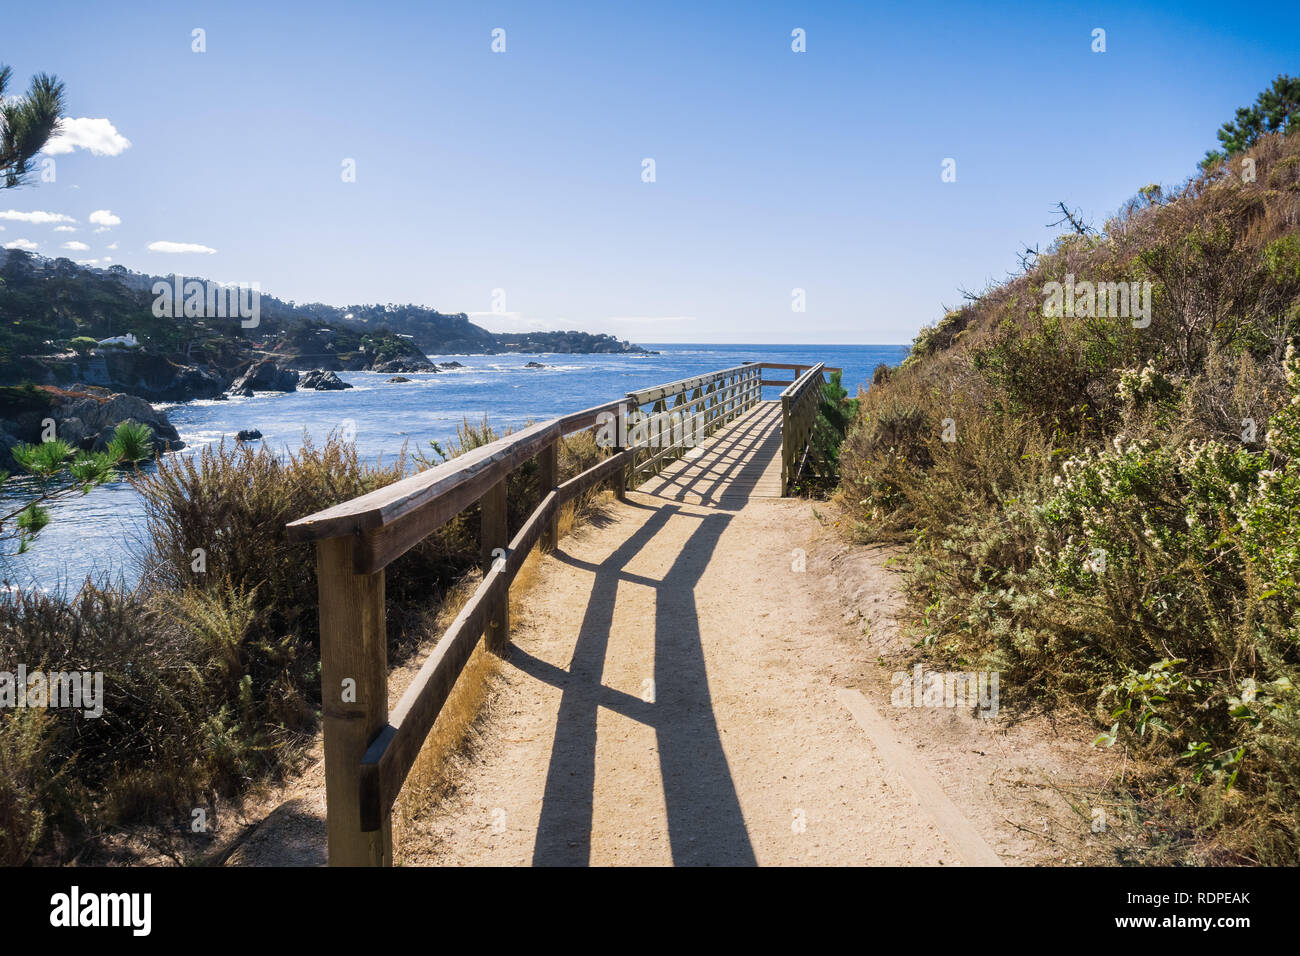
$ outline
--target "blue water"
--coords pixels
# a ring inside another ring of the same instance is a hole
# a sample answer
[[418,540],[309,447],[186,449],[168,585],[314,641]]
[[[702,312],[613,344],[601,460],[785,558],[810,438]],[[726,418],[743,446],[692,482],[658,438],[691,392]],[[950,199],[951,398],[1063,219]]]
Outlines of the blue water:
[[[262,393],[252,397],[162,407],[189,447],[177,454],[186,455],[206,444],[232,438],[241,429],[259,429],[268,448],[285,451],[299,448],[306,433],[319,443],[332,431],[354,432],[358,451],[368,459],[393,456],[407,442],[426,446],[429,439],[447,443],[463,420],[480,421],[485,414],[498,429],[554,417],[617,398],[624,393],[751,361],[809,364],[820,362],[844,369],[843,381],[850,394],[867,385],[877,363],[896,365],[906,354],[907,346],[647,345],[662,354],[650,356],[581,355],[429,356],[435,362],[457,360],[467,367],[425,375],[410,373],[410,383],[388,384],[389,373],[345,372],[339,375],[354,388],[335,392]],[[27,554],[3,559],[3,575],[12,586],[75,590],[88,574],[131,583],[138,578],[137,556],[144,529],[139,498],[125,481],[98,488],[88,495],[55,503],[52,521]],[[545,369],[524,369],[529,360],[547,364]],[[763,397],[775,398],[780,389],[767,388]],[[772,371],[767,378],[788,379],[788,374]]]

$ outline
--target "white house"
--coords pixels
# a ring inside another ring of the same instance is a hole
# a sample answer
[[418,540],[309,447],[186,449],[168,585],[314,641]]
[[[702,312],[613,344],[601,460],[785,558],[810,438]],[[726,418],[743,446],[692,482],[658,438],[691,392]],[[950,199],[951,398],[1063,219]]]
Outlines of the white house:
[[99,346],[111,346],[118,345],[130,348],[138,347],[140,344],[132,332],[125,335],[113,337],[98,341]]

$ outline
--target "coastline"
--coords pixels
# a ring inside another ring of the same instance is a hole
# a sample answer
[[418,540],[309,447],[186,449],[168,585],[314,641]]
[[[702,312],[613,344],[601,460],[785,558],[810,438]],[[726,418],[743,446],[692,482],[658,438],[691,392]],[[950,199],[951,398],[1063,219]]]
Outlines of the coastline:
[[[431,363],[458,361],[463,367],[430,374],[409,373],[410,383],[388,384],[389,374],[364,371],[338,372],[340,378],[354,387],[343,391],[258,392],[252,397],[150,403],[166,415],[187,447],[175,454],[189,455],[224,439],[229,445],[239,430],[256,429],[264,433],[260,443],[282,455],[298,449],[306,435],[319,444],[332,430],[352,431],[360,457],[367,462],[388,461],[406,445],[428,449],[428,441],[448,442],[463,421],[481,422],[485,416],[495,428],[509,428],[610,400],[634,389],[749,360],[802,361],[805,357],[829,355],[845,370],[844,380],[851,393],[868,383],[876,363],[898,364],[907,346],[741,345],[646,343],[659,354],[512,353],[489,355],[434,353],[426,356]],[[88,574],[133,582],[140,572],[133,564],[145,531],[138,496],[125,481],[117,481],[87,496],[56,503],[52,523],[36,540],[30,553],[8,560],[0,577],[19,587],[40,587],[76,591]],[[541,362],[546,368],[524,368],[528,361]]]

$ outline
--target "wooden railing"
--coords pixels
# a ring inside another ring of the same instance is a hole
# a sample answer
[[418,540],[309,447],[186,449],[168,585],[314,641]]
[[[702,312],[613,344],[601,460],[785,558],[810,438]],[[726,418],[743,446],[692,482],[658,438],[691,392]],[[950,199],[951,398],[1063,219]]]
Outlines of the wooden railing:
[[809,449],[809,443],[822,395],[824,365],[818,364],[801,373],[780,395],[782,406],[782,496],[787,496],[801,474]]
[[[508,589],[534,545],[555,548],[560,507],[580,493],[607,482],[621,499],[628,480],[660,468],[759,402],[763,385],[790,385],[782,394],[783,427],[800,429],[804,446],[810,426],[806,394],[821,393],[810,384],[824,367],[749,363],[645,390],[560,418],[538,423],[383,488],[288,524],[290,540],[315,541],[318,586],[328,854],[329,865],[392,865],[391,811],[399,792],[453,686],[482,635],[490,652],[504,654],[509,634]],[[482,582],[439,640],[391,714],[388,709],[384,573],[387,566],[474,503],[480,504]],[[507,479],[513,470],[532,458],[538,460],[544,496],[512,538],[507,527]],[[561,484],[558,472],[558,442],[567,434],[594,427],[609,457]],[[793,383],[765,381],[761,372],[775,368],[803,372]]]
[[[633,483],[644,474],[659,470],[721,427],[752,408],[761,398],[761,377],[763,365],[748,363],[743,365],[628,394],[628,402],[639,410],[646,405],[653,405],[649,412],[641,411],[645,440],[630,442],[629,447],[633,452],[631,471]],[[663,439],[666,430],[669,440],[666,444]]]

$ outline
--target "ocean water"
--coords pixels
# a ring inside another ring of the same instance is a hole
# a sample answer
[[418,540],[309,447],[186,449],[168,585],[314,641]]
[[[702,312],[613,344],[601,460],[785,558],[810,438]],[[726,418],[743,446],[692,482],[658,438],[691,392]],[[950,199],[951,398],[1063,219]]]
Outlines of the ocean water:
[[[232,440],[240,429],[258,429],[266,446],[281,452],[299,448],[305,435],[321,442],[332,430],[354,435],[359,453],[369,460],[393,456],[405,444],[426,446],[429,440],[448,441],[463,420],[479,421],[485,416],[498,429],[554,417],[618,398],[624,393],[747,362],[823,363],[844,369],[843,382],[851,394],[868,385],[877,364],[895,365],[906,355],[907,346],[697,345],[646,345],[662,353],[654,356],[527,354],[484,356],[432,355],[433,362],[458,360],[466,367],[432,374],[409,373],[410,383],[387,384],[392,375],[366,372],[338,373],[353,388],[334,392],[259,393],[255,397],[157,406],[165,410],[187,445],[178,455],[189,455],[205,444]],[[126,482],[117,482],[51,506],[53,519],[26,554],[0,558],[0,572],[10,587],[75,591],[88,576],[131,584],[138,578],[138,559],[144,528],[139,498]],[[528,361],[544,362],[546,369],[525,369]],[[780,389],[765,388],[764,398],[775,398]],[[783,372],[768,372],[768,378],[789,379]]]

